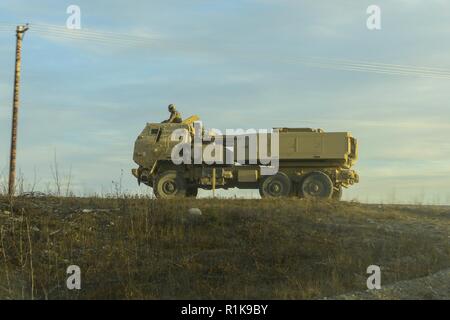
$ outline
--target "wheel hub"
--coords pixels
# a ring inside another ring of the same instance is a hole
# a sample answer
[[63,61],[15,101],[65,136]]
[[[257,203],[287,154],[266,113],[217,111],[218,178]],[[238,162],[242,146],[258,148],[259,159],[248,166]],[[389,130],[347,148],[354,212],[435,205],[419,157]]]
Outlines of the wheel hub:
[[308,190],[311,195],[317,195],[321,193],[322,189],[322,185],[320,183],[316,182],[311,182],[308,187]]
[[172,181],[168,181],[163,184],[163,191],[167,194],[173,194],[176,190],[176,186],[174,182]]
[[269,185],[269,190],[272,195],[277,195],[281,192],[282,188],[282,187],[279,183],[275,182],[273,182],[273,183]]

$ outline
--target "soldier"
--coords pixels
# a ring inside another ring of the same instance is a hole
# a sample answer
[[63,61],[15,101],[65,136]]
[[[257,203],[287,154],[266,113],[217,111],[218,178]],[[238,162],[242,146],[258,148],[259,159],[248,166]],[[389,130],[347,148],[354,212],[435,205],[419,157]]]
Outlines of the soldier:
[[180,123],[182,122],[182,118],[181,115],[176,109],[175,105],[171,104],[168,107],[168,109],[170,113],[170,118],[167,120],[162,123]]

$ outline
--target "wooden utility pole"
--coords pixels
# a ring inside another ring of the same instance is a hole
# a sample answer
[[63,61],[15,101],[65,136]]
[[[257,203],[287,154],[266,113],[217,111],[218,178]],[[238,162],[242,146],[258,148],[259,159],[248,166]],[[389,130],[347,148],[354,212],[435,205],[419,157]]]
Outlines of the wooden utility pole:
[[10,156],[9,179],[9,196],[14,196],[15,190],[16,164],[16,156],[17,134],[18,121],[19,101],[20,84],[21,64],[21,57],[22,41],[25,33],[28,29],[28,25],[18,25],[16,31],[16,53],[15,74],[14,85],[13,108],[12,120],[11,143]]

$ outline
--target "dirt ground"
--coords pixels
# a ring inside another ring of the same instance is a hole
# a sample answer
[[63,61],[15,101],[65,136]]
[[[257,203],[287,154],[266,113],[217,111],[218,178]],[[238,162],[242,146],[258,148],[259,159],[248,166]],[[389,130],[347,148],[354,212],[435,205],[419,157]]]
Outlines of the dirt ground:
[[450,269],[447,269],[428,276],[416,279],[401,281],[385,286],[378,290],[370,290],[340,295],[333,298],[340,300],[398,300],[403,299],[416,300],[421,299],[444,300],[450,300]]

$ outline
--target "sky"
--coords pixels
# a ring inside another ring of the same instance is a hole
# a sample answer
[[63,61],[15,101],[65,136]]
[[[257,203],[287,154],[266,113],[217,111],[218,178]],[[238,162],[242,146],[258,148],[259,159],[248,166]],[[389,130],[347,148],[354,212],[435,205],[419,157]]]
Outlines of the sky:
[[[359,140],[360,158],[355,168],[361,176],[361,182],[344,192],[344,199],[368,202],[394,202],[450,204],[450,102],[449,77],[426,77],[415,74],[392,74],[323,68],[301,62],[315,58],[371,62],[381,64],[417,66],[450,72],[450,18],[450,2],[443,0],[361,0],[325,1],[261,0],[69,1],[1,0],[0,6],[0,171],[4,185],[8,168],[15,43],[14,26],[21,23],[31,23],[23,45],[20,117],[17,164],[26,187],[44,191],[54,185],[53,173],[56,161],[62,181],[70,177],[71,190],[81,195],[113,193],[119,184],[122,191],[150,193],[145,187],[138,187],[130,171],[137,166],[132,161],[134,141],[147,122],[159,122],[167,118],[167,105],[174,102],[184,117],[197,113],[208,128],[248,128],[303,127],[322,128],[327,131],[349,131]],[[46,32],[45,24],[64,28],[69,15],[66,11],[71,4],[81,8],[81,31],[99,32],[94,40],[63,37],[60,33]],[[381,30],[369,30],[365,24],[369,16],[366,11],[369,5],[378,5],[381,10]],[[255,196],[257,192],[231,191],[219,193],[224,196]]]

